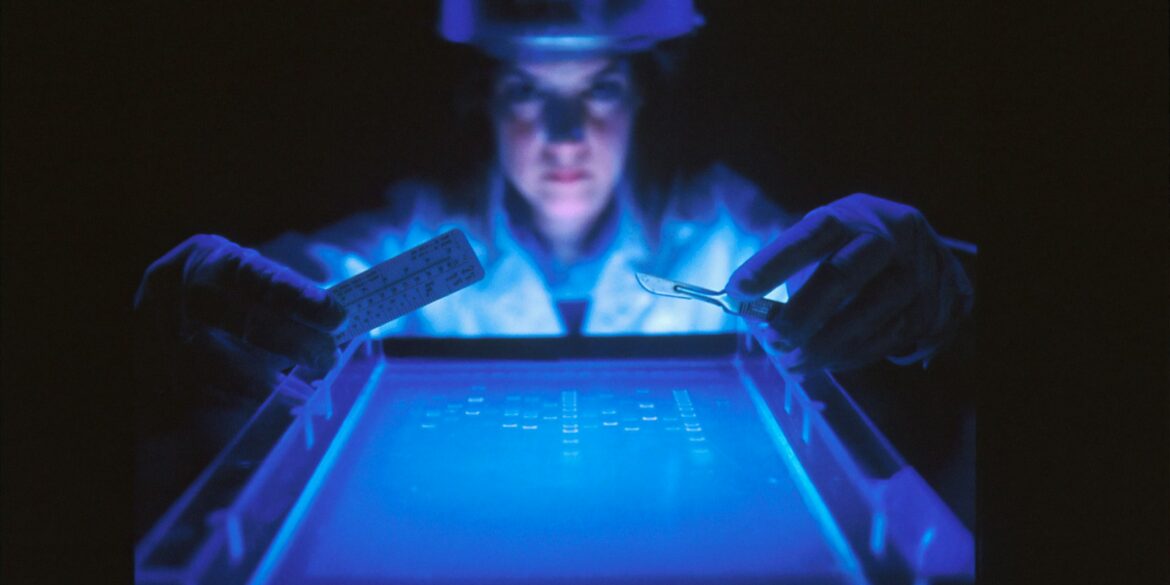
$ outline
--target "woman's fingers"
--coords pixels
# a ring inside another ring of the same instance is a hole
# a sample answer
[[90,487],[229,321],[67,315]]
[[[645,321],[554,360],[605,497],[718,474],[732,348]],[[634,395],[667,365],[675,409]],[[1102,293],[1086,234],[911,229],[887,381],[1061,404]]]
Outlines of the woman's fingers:
[[730,294],[741,300],[758,298],[776,288],[803,267],[819,260],[839,248],[849,235],[845,226],[833,215],[814,211],[787,230],[735,270],[731,276],[725,288]]
[[277,315],[296,319],[309,326],[324,331],[333,331],[341,326],[345,318],[344,309],[325,291],[303,276],[281,265],[262,256],[254,250],[235,246],[215,261],[196,281],[234,291],[250,301],[264,306]]
[[830,320],[878,274],[888,266],[893,254],[893,246],[888,240],[871,233],[861,233],[821,263],[805,285],[795,294],[786,307],[771,324],[786,344],[795,347],[802,346]]
[[830,318],[822,328],[809,338],[802,348],[804,360],[811,365],[826,365],[857,361],[867,362],[895,353],[904,343],[905,328],[909,325],[905,317],[916,297],[910,279],[899,269],[891,267],[874,277],[855,298]]
[[189,287],[185,305],[187,320],[222,330],[241,340],[264,350],[300,363],[320,368],[326,368],[332,365],[336,351],[332,338],[327,332],[308,326],[287,315],[282,315],[233,291],[221,287],[201,285]]

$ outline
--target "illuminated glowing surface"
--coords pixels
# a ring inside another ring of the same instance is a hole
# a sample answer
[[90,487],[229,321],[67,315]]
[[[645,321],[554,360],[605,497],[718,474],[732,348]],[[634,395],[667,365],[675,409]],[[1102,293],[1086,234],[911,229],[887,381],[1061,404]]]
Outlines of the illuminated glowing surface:
[[537,581],[638,579],[836,583],[855,580],[841,565],[813,512],[808,507],[733,366],[727,360],[640,361],[459,362],[389,361],[343,444],[305,495],[273,557],[271,583],[312,583],[513,580]]

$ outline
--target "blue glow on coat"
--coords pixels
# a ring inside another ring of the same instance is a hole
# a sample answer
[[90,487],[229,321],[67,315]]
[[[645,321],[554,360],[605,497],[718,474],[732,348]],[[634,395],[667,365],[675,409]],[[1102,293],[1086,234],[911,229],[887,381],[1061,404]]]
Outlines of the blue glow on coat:
[[[389,209],[357,215],[308,236],[290,233],[261,248],[264,253],[329,286],[454,227],[465,231],[487,274],[481,282],[375,330],[374,335],[456,337],[559,336],[567,332],[556,309],[554,293],[536,260],[537,252],[526,248],[509,223],[504,203],[505,181],[497,169],[484,178],[488,202],[486,218],[441,213],[441,195],[431,186],[416,183],[399,186],[390,193],[390,207],[399,206],[408,198],[413,209],[407,218],[394,218]],[[736,331],[741,321],[703,303],[652,296],[638,286],[633,273],[645,272],[720,290],[733,270],[779,232],[783,217],[780,211],[763,200],[755,186],[724,167],[715,167],[690,187],[671,193],[662,219],[647,226],[636,199],[624,181],[615,192],[616,234],[601,260],[590,290],[557,291],[556,297],[587,297],[591,300],[581,328],[584,335],[714,333]],[[775,300],[787,301],[787,290],[783,286],[767,296]]]

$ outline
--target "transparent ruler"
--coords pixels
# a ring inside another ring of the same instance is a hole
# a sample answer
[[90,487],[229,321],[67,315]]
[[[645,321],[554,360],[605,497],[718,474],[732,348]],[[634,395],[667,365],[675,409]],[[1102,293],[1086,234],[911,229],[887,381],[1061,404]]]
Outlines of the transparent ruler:
[[484,278],[484,270],[463,233],[458,230],[452,230],[369,269],[330,288],[329,293],[346,308],[349,319],[345,329],[334,335],[335,342],[340,344],[479,281]]

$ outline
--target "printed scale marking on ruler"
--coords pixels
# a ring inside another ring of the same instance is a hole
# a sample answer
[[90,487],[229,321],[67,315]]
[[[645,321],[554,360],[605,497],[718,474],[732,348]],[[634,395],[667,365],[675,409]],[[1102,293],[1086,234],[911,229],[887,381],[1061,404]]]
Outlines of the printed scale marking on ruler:
[[349,320],[345,329],[334,335],[335,342],[340,344],[479,281],[484,278],[484,270],[464,234],[459,230],[452,230],[373,267],[330,288],[329,293],[346,308]]

